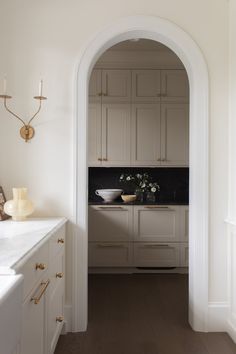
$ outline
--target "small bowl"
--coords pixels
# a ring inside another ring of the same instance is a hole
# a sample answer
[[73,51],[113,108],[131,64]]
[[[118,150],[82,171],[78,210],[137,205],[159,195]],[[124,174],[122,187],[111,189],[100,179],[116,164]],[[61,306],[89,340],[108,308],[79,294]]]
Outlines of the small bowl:
[[122,200],[126,203],[132,202],[135,201],[137,196],[135,195],[121,195]]

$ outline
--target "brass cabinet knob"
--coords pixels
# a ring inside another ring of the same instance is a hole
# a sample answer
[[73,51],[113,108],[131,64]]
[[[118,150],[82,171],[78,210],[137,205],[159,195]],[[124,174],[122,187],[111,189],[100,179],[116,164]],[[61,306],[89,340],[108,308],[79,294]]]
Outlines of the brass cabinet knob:
[[98,161],[102,161],[102,158],[98,158]]
[[62,278],[63,277],[63,273],[61,272],[57,273],[56,274],[56,278]]
[[60,243],[64,244],[65,242],[66,241],[62,238],[59,238],[57,242]]
[[64,321],[64,317],[63,316],[60,316],[56,317],[56,322],[60,322],[60,323]]
[[108,161],[108,159],[106,158],[101,159],[104,161]]
[[42,263],[36,263],[35,268],[37,270],[42,270],[46,269],[46,264]]
[[168,161],[164,158],[160,160],[163,162]]

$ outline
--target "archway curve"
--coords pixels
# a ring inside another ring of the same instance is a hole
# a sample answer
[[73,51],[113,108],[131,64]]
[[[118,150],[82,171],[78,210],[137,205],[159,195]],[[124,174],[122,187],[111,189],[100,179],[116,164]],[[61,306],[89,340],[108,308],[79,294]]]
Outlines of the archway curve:
[[189,231],[189,322],[193,329],[199,331],[207,331],[208,307],[208,143],[208,94],[208,71],[203,55],[197,45],[190,36],[179,27],[167,20],[151,16],[130,16],[119,20],[104,29],[88,42],[79,58],[76,76],[76,87],[75,104],[76,108],[74,124],[75,133],[73,145],[74,149],[74,216],[72,272],[72,331],[85,331],[87,327],[87,284],[88,262],[87,258],[88,244],[87,203],[87,127],[88,105],[88,85],[92,68],[102,53],[112,46],[122,41],[134,38],[140,38],[151,39],[162,43],[168,47],[179,57],[186,69],[188,75],[190,88],[190,149],[189,153],[190,167],[190,198]]

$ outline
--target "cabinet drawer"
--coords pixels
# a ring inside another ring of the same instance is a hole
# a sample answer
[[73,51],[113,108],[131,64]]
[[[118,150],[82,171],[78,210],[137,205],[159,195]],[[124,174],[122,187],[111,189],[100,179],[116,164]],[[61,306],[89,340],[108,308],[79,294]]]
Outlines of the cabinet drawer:
[[50,285],[50,293],[54,292],[59,285],[60,287],[61,283],[64,287],[64,283],[65,271],[64,273],[65,268],[64,264],[65,260],[65,257],[64,252],[60,252],[55,259],[51,260],[50,261],[50,272],[49,272],[51,284]]
[[132,263],[132,243],[114,243],[101,242],[97,243],[89,243],[89,267],[115,267],[117,266],[121,267],[130,266]]
[[188,267],[189,263],[189,244],[187,243],[184,243],[180,244],[180,266],[183,267]]
[[168,242],[179,241],[179,207],[173,206],[134,206],[134,234],[135,240],[140,241],[161,241]]
[[64,323],[64,288],[62,284],[58,287],[54,293],[50,295],[49,307],[48,318],[48,345],[49,351],[48,353],[50,354],[54,353],[55,348]]
[[134,265],[137,267],[178,267],[180,262],[179,257],[179,244],[175,244],[171,243],[170,244],[152,243],[134,243]]
[[23,293],[24,299],[34,287],[38,281],[39,281],[48,269],[49,260],[49,256],[48,243],[46,243],[38,250],[37,250],[27,262],[16,271],[24,276],[24,289]]
[[56,231],[54,235],[52,236],[49,242],[50,258],[50,259],[54,259],[58,252],[63,251],[64,251],[65,247],[65,225],[63,225],[60,229]]
[[117,241],[129,241],[132,235],[132,206],[89,206],[89,241],[106,241],[110,242]]

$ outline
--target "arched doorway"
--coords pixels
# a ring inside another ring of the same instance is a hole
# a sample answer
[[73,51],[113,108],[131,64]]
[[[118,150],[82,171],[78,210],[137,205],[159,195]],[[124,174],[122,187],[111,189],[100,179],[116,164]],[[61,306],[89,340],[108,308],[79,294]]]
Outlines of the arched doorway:
[[119,20],[96,35],[83,50],[79,60],[76,82],[76,101],[74,151],[74,228],[73,239],[72,310],[72,331],[86,331],[87,323],[87,278],[88,268],[87,264],[88,234],[87,211],[87,127],[88,105],[88,87],[91,70],[100,55],[110,47],[122,41],[135,38],[142,38],[151,39],[162,43],[171,49],[181,60],[188,74],[190,87],[190,198],[189,231],[189,321],[194,330],[207,331],[208,289],[208,76],[207,67],[202,54],[199,48],[189,35],[176,25],[166,20],[150,16],[133,16]]

